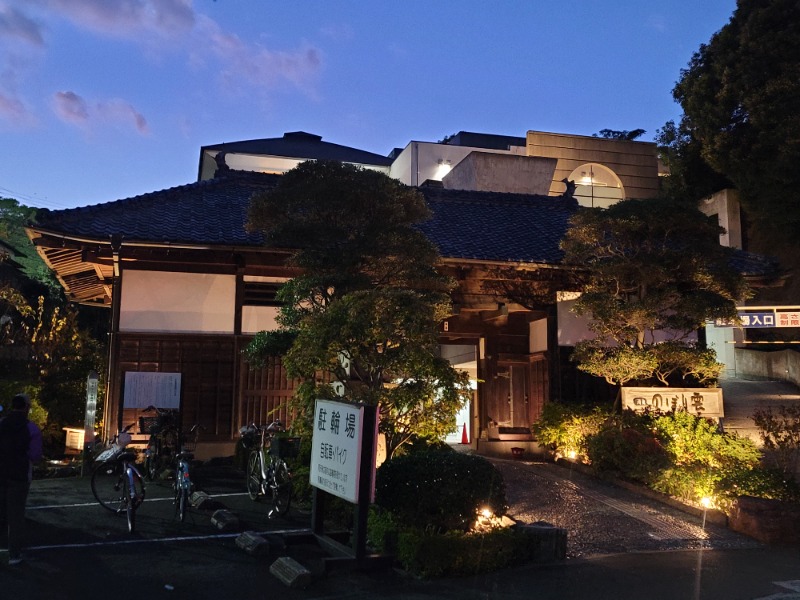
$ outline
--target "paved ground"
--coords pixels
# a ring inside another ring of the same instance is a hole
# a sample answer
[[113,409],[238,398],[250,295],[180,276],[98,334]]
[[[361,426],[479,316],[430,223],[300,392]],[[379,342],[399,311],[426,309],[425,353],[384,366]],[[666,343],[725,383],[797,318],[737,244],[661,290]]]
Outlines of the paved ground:
[[760,439],[752,418],[753,414],[756,410],[770,408],[774,409],[781,405],[800,405],[800,389],[792,383],[781,381],[755,381],[739,379],[725,379],[719,384],[723,391],[723,400],[725,416],[723,422],[726,431],[736,432],[760,444]]

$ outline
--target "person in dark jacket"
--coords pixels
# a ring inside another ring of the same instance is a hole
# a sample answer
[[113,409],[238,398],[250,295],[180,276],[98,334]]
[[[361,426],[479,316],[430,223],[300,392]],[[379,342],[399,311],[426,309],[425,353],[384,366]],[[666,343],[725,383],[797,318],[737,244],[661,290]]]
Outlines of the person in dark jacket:
[[25,521],[25,507],[32,477],[32,465],[42,459],[42,434],[40,429],[28,419],[31,402],[27,394],[18,394],[12,399],[10,412],[0,421],[0,536],[7,531],[8,545],[9,565],[16,565],[22,562],[21,551]]

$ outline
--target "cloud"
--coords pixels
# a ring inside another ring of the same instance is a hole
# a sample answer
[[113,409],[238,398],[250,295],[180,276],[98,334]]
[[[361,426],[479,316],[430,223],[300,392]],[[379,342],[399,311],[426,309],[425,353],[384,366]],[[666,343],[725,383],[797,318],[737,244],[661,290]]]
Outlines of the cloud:
[[67,19],[80,28],[88,29],[107,36],[130,38],[137,38],[143,34],[156,34],[160,36],[172,36],[190,31],[194,27],[195,15],[191,0],[27,0],[30,4]]
[[309,45],[293,51],[273,51],[256,44],[245,43],[236,35],[222,30],[214,20],[203,17],[199,21],[198,32],[215,58],[219,62],[223,80],[228,83],[247,83],[253,86],[269,89],[275,86],[279,80],[288,81],[301,88],[317,74],[322,64],[322,56],[320,50]]
[[144,116],[126,101],[115,99],[114,100],[98,103],[97,108],[98,115],[105,121],[111,123],[132,124],[139,134],[146,135],[150,133],[148,124]]
[[33,121],[33,116],[19,99],[10,96],[0,92],[0,118],[16,124],[27,123]]
[[64,92],[57,92],[53,99],[53,105],[56,115],[62,120],[66,122],[82,126],[88,124],[89,118],[89,114],[86,102],[82,97],[70,91]]
[[98,123],[107,123],[113,125],[131,125],[140,135],[146,135],[150,133],[146,118],[128,102],[120,99],[105,100],[91,103],[76,93],[69,91],[63,91],[55,94],[53,101],[53,108],[55,113],[62,121],[82,127],[88,128]]
[[0,40],[18,41],[22,41],[35,46],[40,47],[44,46],[44,39],[40,25],[35,21],[14,7],[5,6],[0,3]]

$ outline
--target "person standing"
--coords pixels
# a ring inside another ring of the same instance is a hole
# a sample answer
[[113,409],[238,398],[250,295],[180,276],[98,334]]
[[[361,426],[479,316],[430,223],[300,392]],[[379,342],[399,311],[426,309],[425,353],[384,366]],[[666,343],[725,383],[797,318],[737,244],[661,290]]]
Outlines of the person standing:
[[22,562],[21,550],[23,541],[26,503],[32,477],[33,464],[42,459],[42,433],[38,426],[28,419],[31,403],[29,396],[22,393],[14,396],[11,403],[11,410],[0,422],[0,530],[7,530],[9,561],[9,565],[16,565]]

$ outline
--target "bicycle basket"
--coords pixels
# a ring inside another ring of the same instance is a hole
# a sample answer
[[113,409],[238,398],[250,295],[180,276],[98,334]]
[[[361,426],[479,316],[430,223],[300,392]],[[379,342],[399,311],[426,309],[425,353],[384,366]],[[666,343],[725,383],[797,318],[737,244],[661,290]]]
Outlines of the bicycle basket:
[[139,429],[140,433],[151,435],[159,433],[163,428],[163,420],[158,416],[139,416]]
[[250,426],[246,426],[241,428],[239,432],[242,442],[243,449],[250,450],[257,447],[260,443],[260,436],[259,431],[254,427]]
[[283,459],[291,458],[295,458],[298,456],[300,448],[300,437],[274,437],[271,442],[269,453],[274,456],[277,456]]

